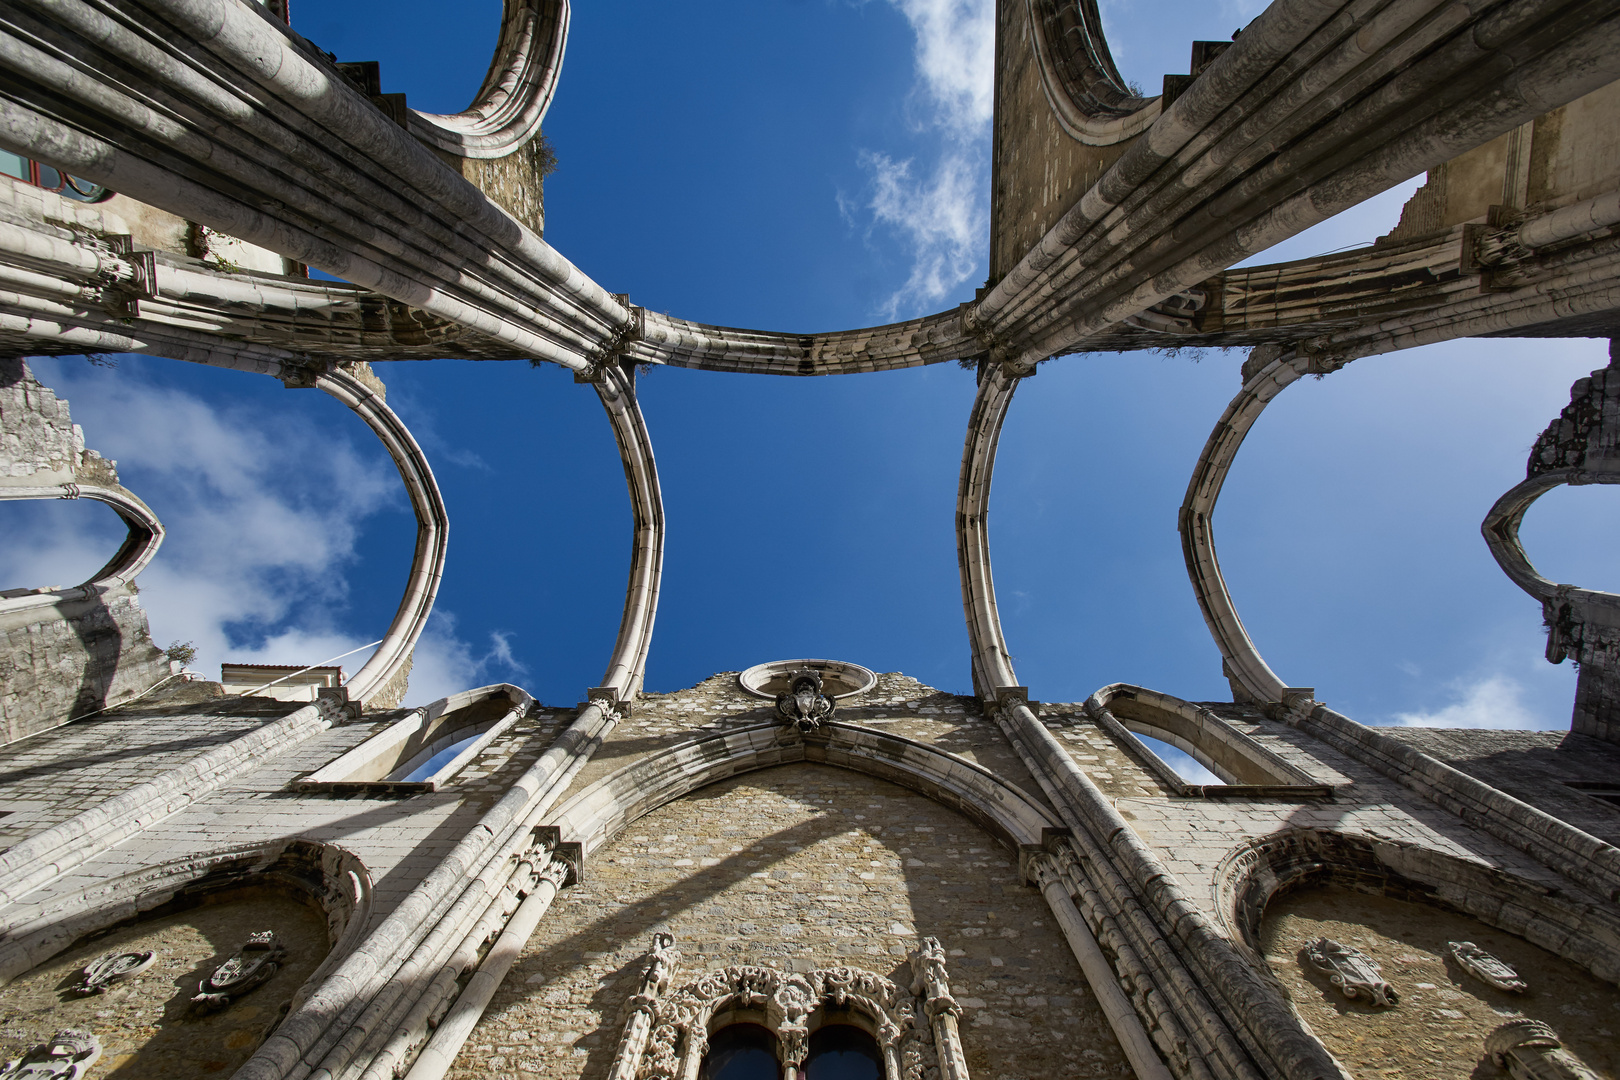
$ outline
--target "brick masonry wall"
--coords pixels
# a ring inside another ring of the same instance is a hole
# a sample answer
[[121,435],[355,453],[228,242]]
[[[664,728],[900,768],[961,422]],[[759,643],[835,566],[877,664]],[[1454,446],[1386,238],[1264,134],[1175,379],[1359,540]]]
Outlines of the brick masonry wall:
[[792,764],[724,781],[673,802],[632,824],[590,859],[584,884],[563,891],[537,930],[457,1061],[453,1077],[590,1078],[606,1076],[622,1029],[621,1005],[635,991],[641,958],[654,931],[672,932],[684,957],[671,985],[676,988],[715,968],[744,963],[800,970],[851,964],[909,983],[906,955],[921,934],[937,936],[948,950],[953,993],[964,1008],[963,1036],[971,1074],[978,1080],[1030,1080],[1053,1076],[1129,1076],[1122,1053],[1040,895],[1020,880],[1015,853],[952,811],[886,782],[826,766]]

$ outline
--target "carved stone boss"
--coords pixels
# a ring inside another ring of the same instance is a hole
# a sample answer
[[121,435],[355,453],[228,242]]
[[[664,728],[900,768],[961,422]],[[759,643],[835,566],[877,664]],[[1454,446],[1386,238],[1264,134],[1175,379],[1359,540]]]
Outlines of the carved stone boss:
[[1380,970],[1370,957],[1356,949],[1328,938],[1320,938],[1304,947],[1308,965],[1322,974],[1350,1000],[1365,997],[1375,1006],[1390,1006],[1398,1002],[1399,995],[1392,985],[1382,979]]
[[1564,1048],[1560,1038],[1546,1023],[1529,1018],[1518,1018],[1502,1024],[1486,1036],[1484,1048],[1498,1066],[1506,1070],[1516,1080],[1601,1080],[1600,1075]]
[[102,1047],[95,1033],[79,1029],[66,1029],[56,1033],[48,1042],[31,1050],[20,1058],[6,1063],[0,1071],[0,1080],[79,1080],[102,1055]]
[[227,960],[199,984],[199,993],[191,999],[193,1007],[200,1012],[217,1011],[228,1007],[234,999],[263,984],[275,974],[286,955],[287,949],[272,930],[250,934],[246,942]]
[[611,1080],[697,1080],[714,1018],[733,1011],[768,1028],[776,1037],[784,1080],[802,1080],[810,1033],[825,1008],[851,1014],[872,1033],[883,1055],[885,1080],[969,1080],[956,1021],[961,1009],[950,996],[942,947],[930,937],[911,958],[915,980],[910,989],[861,968],[838,967],[800,973],[739,964],[709,973],[671,993],[664,992],[679,958],[669,934],[657,934],[647,955],[640,988],[630,1001],[627,1022],[610,1075]]
[[802,669],[793,673],[790,678],[790,689],[776,697],[776,710],[780,718],[806,733],[814,730],[822,724],[832,719],[835,707],[831,699],[824,695],[821,673],[812,669]]
[[1524,993],[1528,988],[1527,983],[1523,981],[1512,967],[1473,943],[1465,942],[1448,942],[1449,951],[1462,969],[1477,979],[1498,990],[1509,993]]

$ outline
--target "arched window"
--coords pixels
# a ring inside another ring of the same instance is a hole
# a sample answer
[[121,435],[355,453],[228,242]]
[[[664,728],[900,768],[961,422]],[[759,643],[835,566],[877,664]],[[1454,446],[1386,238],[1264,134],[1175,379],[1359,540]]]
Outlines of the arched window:
[[780,1080],[782,1074],[776,1051],[776,1037],[766,1028],[757,1024],[739,1023],[723,1027],[711,1036],[699,1075],[700,1080]]
[[811,1034],[804,1072],[805,1080],[884,1080],[883,1059],[874,1036],[860,1028],[847,1024],[826,1024]]
[[55,168],[0,149],[0,174],[8,175],[81,202],[98,202],[110,197],[112,192],[101,186],[61,172]]

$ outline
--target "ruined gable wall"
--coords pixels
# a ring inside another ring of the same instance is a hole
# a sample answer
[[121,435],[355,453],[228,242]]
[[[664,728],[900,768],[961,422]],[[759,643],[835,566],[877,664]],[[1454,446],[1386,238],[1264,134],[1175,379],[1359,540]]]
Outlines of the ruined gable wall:
[[1032,40],[1025,0],[999,0],[997,7],[996,80],[990,269],[991,283],[1003,277],[1132,144],[1129,140],[1110,146],[1086,146],[1063,132],[1045,96]]
[[[54,605],[9,612],[0,604],[0,741],[8,742],[41,731],[144,691],[168,674],[168,661],[152,641],[145,613],[138,603],[134,585],[116,587],[93,599],[65,600]],[[117,486],[116,464],[85,448],[82,431],[71,422],[67,403],[37,381],[21,358],[0,358],[0,487],[48,487],[76,483]],[[31,584],[17,583],[25,592]]]
[[947,951],[953,994],[964,1009],[962,1031],[970,1073],[977,1080],[1033,1080],[1042,1076],[1128,1076],[1123,1056],[1040,893],[1020,881],[1016,854],[962,817],[895,785],[844,770],[815,765],[791,765],[749,774],[698,791],[634,822],[588,860],[584,883],[561,892],[458,1058],[452,1077],[605,1078],[622,1031],[621,1007],[638,986],[641,958],[654,931],[668,930],[683,955],[672,989],[726,965],[751,964],[801,971],[847,964],[909,983],[906,956],[921,935],[938,936]]

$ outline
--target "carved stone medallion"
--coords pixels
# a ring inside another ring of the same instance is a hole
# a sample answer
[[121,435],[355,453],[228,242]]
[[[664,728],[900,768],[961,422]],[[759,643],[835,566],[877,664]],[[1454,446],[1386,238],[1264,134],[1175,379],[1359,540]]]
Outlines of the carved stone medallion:
[[66,1029],[56,1033],[48,1042],[31,1050],[21,1058],[8,1062],[0,1073],[0,1080],[79,1080],[101,1056],[102,1047],[95,1033],[80,1029]]
[[833,717],[834,705],[831,699],[824,695],[821,673],[809,668],[794,672],[791,677],[789,691],[779,694],[776,699],[776,711],[781,718],[807,734]]
[[1305,953],[1309,965],[1324,976],[1350,1000],[1365,997],[1375,1006],[1390,1006],[1398,1002],[1399,995],[1391,984],[1381,978],[1380,970],[1370,957],[1354,948],[1328,938],[1320,938],[1306,946]]
[[156,952],[144,951],[104,954],[93,961],[83,969],[82,982],[72,988],[72,992],[88,996],[102,993],[112,984],[128,979],[148,969],[156,962]]
[[286,955],[287,949],[272,930],[251,934],[238,951],[199,984],[199,993],[191,999],[194,1008],[202,1012],[216,1011],[228,1007],[232,1001],[267,981],[275,974]]
[[1527,983],[1521,979],[1515,969],[1473,943],[1465,942],[1448,942],[1449,951],[1464,971],[1495,989],[1510,993],[1524,993],[1528,988]]

